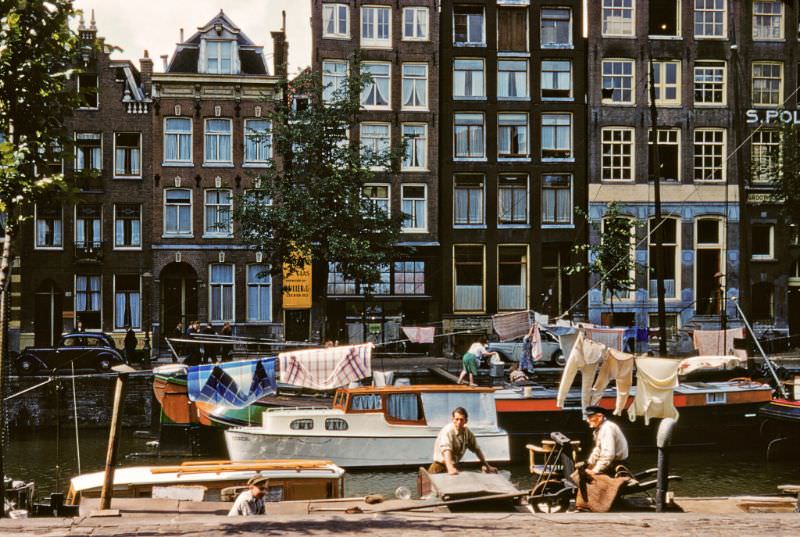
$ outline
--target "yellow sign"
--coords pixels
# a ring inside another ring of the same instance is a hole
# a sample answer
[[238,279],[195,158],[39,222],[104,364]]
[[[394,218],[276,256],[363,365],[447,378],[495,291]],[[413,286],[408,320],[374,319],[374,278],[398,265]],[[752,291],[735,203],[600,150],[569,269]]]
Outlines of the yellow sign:
[[283,272],[283,310],[306,309],[312,308],[312,267],[310,262],[306,262],[300,267],[296,268],[294,272],[290,273],[289,268],[284,263]]

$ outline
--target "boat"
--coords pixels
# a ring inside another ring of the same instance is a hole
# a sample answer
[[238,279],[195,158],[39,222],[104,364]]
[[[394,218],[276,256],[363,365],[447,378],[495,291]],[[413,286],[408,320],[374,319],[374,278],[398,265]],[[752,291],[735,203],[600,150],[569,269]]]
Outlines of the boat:
[[[117,468],[114,473],[114,498],[151,498],[156,487],[182,487],[185,491],[190,488],[200,492],[201,501],[234,501],[227,492],[235,493],[245,486],[249,478],[259,475],[269,478],[268,501],[340,498],[344,495],[344,470],[328,460],[274,460],[248,460],[232,461],[226,460],[185,462],[176,466],[142,466]],[[71,479],[65,504],[69,506],[79,506],[83,499],[100,497],[105,475],[103,471],[79,475]]]
[[[276,457],[326,458],[345,468],[397,467],[427,465],[432,461],[434,441],[442,427],[451,421],[452,410],[460,405],[469,411],[469,424],[487,460],[493,462],[506,462],[510,460],[508,434],[497,425],[493,388],[455,385],[419,385],[349,388],[336,390],[331,408],[270,408],[263,412],[261,426],[229,428],[224,433],[229,456],[234,459],[254,459]],[[468,451],[463,462],[477,462],[475,455]]]

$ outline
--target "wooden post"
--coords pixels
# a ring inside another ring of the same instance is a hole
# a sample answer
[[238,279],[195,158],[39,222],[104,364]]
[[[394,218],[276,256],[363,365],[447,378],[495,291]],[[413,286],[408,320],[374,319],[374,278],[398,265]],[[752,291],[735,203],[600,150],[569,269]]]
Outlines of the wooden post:
[[127,373],[122,373],[118,375],[115,388],[114,403],[112,418],[110,426],[109,438],[105,468],[105,476],[100,499],[100,509],[101,511],[110,509],[111,501],[113,494],[113,487],[118,441],[118,432],[121,413],[121,406],[124,390],[128,375]]

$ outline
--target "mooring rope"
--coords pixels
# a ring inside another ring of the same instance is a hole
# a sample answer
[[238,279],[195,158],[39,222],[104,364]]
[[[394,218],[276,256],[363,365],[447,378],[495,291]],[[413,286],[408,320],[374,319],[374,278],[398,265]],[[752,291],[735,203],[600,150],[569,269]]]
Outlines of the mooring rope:
[[8,396],[4,398],[4,402],[10,400],[43,386],[53,381],[54,379],[53,377],[49,377],[47,380],[35,385],[22,390],[18,392]]

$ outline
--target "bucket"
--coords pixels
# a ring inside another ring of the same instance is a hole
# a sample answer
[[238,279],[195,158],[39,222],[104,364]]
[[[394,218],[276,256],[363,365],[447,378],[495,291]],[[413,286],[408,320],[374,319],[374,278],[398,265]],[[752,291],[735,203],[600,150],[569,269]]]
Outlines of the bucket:
[[532,397],[532,394],[533,390],[532,386],[524,386],[523,389],[523,397],[528,398]]

